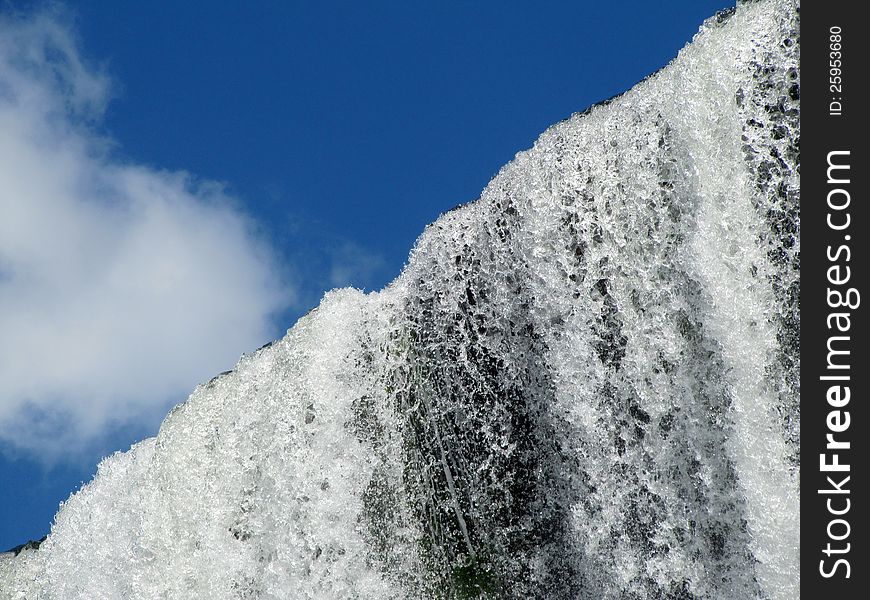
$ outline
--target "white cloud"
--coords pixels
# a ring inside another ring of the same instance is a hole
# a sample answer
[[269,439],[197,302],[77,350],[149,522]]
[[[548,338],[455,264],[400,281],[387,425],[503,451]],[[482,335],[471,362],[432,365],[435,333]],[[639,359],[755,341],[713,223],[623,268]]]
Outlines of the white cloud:
[[94,132],[111,91],[107,78],[83,62],[69,28],[53,13],[22,20],[0,19],[0,446],[50,461],[80,451],[118,428],[142,419],[154,423],[171,403],[184,398],[196,383],[232,365],[240,354],[275,336],[269,317],[287,304],[288,294],[268,248],[259,242],[251,223],[214,182],[200,182],[184,173],[161,171],[112,159],[109,142]]
[[333,287],[339,287],[359,285],[371,279],[385,268],[385,262],[381,256],[367,250],[358,244],[350,241],[345,241],[330,249],[331,264],[329,271],[329,284]]

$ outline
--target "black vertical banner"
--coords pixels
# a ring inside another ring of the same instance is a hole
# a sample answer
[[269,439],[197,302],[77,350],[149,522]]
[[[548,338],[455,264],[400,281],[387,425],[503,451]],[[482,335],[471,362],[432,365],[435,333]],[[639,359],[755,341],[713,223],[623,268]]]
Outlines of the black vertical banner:
[[870,28],[864,2],[811,0],[801,5],[801,289],[801,581],[803,598],[859,599],[870,597],[870,533],[867,529],[870,481],[867,457],[870,434],[868,403],[870,367],[865,357],[869,345],[867,315],[870,293],[866,285],[870,258],[867,251],[870,217],[867,207],[869,170],[866,116],[870,103],[864,80],[868,72]]

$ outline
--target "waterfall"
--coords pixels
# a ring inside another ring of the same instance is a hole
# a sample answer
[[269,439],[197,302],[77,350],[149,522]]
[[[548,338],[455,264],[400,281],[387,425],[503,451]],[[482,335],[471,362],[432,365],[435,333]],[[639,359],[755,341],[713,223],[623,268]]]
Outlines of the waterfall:
[[235,369],[200,386],[166,417],[157,436],[103,460],[94,479],[63,504],[43,545],[0,558],[0,598],[77,599],[232,598],[391,599],[395,598],[690,599],[793,599],[799,597],[799,312],[799,57],[797,8],[787,0],[747,2],[711,18],[671,64],[622,95],[554,125],[494,177],[479,199],[440,216],[419,238],[402,273],[382,291],[333,290],[282,339],[242,358]]

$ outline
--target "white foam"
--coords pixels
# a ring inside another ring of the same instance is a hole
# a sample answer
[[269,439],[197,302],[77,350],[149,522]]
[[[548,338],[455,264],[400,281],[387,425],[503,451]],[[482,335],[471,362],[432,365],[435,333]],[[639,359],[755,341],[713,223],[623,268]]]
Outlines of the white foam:
[[166,417],[158,436],[103,461],[95,478],[64,505],[41,549],[0,560],[0,598],[463,598],[797,598],[798,592],[797,381],[789,362],[799,351],[787,335],[796,306],[787,291],[796,283],[797,232],[790,240],[779,220],[797,218],[797,101],[788,97],[797,64],[797,45],[782,43],[798,25],[789,2],[743,3],[732,18],[713,19],[671,65],[616,100],[556,125],[494,177],[479,201],[444,215],[420,237],[403,274],[381,293],[335,290],[281,340],[241,360],[235,370],[199,387]]

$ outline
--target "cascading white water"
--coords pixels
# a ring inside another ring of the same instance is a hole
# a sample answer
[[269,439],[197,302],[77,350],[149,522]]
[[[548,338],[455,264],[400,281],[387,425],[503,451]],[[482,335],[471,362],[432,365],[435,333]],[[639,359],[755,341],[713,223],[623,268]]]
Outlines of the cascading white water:
[[620,97],[553,126],[495,177],[477,201],[445,214],[422,234],[403,273],[381,293],[334,290],[281,340],[242,359],[236,369],[201,386],[167,416],[157,436],[104,460],[95,479],[64,504],[43,546],[0,559],[0,597],[43,599],[261,598],[392,598],[789,599],[798,598],[798,268],[798,14],[788,0],[764,0],[712,18],[672,64]]

